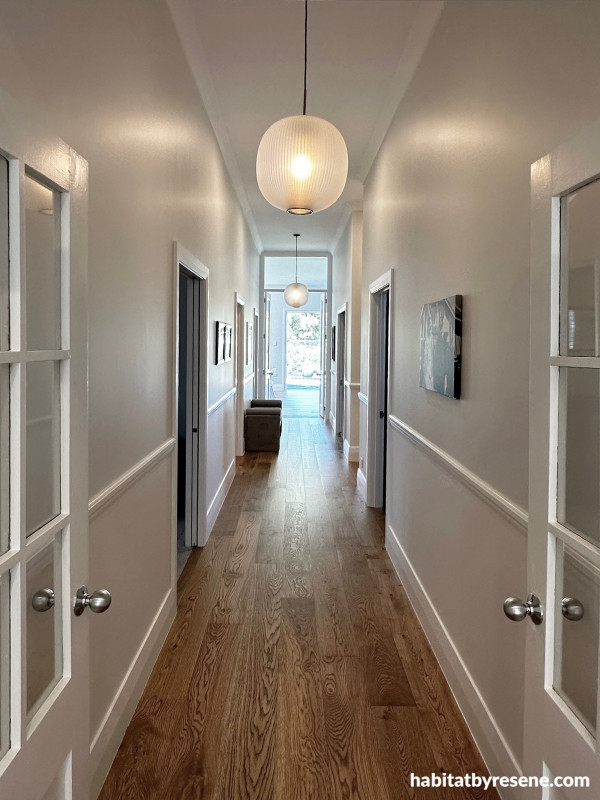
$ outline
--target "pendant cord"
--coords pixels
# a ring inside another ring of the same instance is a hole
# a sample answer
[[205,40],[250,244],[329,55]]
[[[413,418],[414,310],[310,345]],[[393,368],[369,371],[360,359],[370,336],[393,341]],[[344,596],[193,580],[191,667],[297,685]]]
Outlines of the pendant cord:
[[295,269],[295,283],[297,284],[298,282],[297,277],[298,255],[298,238],[300,234],[294,234],[296,244],[296,248]]
[[308,0],[305,0],[305,31],[304,74],[304,86],[303,109],[303,115],[306,115],[307,95],[307,48],[308,26]]

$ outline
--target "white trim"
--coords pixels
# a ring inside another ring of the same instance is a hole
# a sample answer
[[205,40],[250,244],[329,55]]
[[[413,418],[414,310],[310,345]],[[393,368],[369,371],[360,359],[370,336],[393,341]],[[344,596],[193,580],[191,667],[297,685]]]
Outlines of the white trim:
[[156,661],[176,614],[176,591],[171,587],[163,600],[115,695],[111,704],[91,741],[90,754],[92,763],[97,756],[98,762],[92,765],[91,791],[90,796],[97,797],[100,791]]
[[357,471],[357,489],[362,498],[366,499],[367,484],[366,477],[362,469],[359,467]]
[[[386,548],[393,565],[414,609],[420,623],[429,641],[462,713],[491,775],[510,775],[521,776],[523,771],[484,699],[460,653],[431,600],[392,527],[386,525]],[[502,789],[502,800],[516,800],[516,790]]]
[[392,268],[381,275],[369,284],[369,292],[371,295],[379,293],[387,288],[391,285],[392,275]]
[[253,381],[254,377],[254,372],[253,372],[244,378],[244,385],[246,385],[251,381]]
[[528,515],[527,511],[512,501],[443,450],[398,418],[390,414],[388,420],[390,428],[404,435],[409,441],[422,448],[430,455],[434,457],[450,472],[481,499],[512,522],[522,532],[526,535],[528,528]]
[[244,376],[245,368],[245,343],[246,339],[245,332],[245,308],[246,302],[244,297],[236,291],[234,307],[235,355],[235,381],[236,393],[235,416],[235,456],[242,456],[245,450],[244,429],[244,419],[245,407],[244,392],[245,380]]
[[336,419],[335,416],[331,410],[329,413],[329,421],[331,425],[335,432]]
[[360,383],[352,383],[345,379],[344,384],[345,388],[347,388],[353,391],[358,391],[360,388]]
[[235,477],[236,471],[236,462],[234,458],[231,462],[227,471],[215,495],[208,508],[207,512],[206,541],[208,539],[224,503],[226,497]]
[[[209,327],[210,292],[209,269],[189,251],[175,240],[173,246],[173,344],[172,400],[171,417],[172,435],[176,441],[178,437],[179,371],[179,278],[182,267],[202,282],[199,287],[200,313],[200,322],[198,330],[199,343],[198,378],[198,445],[196,457],[196,472],[195,485],[192,489],[192,508],[196,509],[186,527],[186,541],[191,534],[192,545],[206,538],[204,527],[206,504],[206,471],[208,440],[208,366],[210,362],[209,346],[210,342]],[[177,587],[177,517],[178,471],[175,464],[172,474],[171,527],[172,543],[172,586]]]
[[176,442],[176,438],[170,438],[94,496],[89,502],[88,507],[89,518],[92,519],[96,516],[115,500],[127,489],[153,468],[168,455],[173,452]]
[[344,439],[343,446],[343,451],[347,461],[352,462],[358,462],[359,458],[359,445],[350,445],[347,439]]
[[359,391],[357,396],[359,401],[363,404],[363,405],[368,406],[368,397],[363,393]]
[[[385,499],[383,495],[384,477],[382,467],[384,450],[383,435],[379,411],[383,408],[383,400],[380,396],[380,379],[379,368],[382,358],[380,335],[381,327],[380,297],[386,290],[388,294],[388,319],[387,364],[388,368],[387,383],[387,397],[384,401],[389,413],[390,387],[393,383],[394,353],[394,270],[390,269],[378,277],[369,285],[368,306],[368,342],[367,347],[368,355],[368,393],[373,401],[367,410],[366,465],[367,488],[366,505],[373,507],[383,507]],[[383,432],[387,435],[387,429]]]
[[236,387],[233,387],[217,401],[212,405],[208,409],[207,415],[209,417],[223,405],[231,398],[235,396],[237,389]]

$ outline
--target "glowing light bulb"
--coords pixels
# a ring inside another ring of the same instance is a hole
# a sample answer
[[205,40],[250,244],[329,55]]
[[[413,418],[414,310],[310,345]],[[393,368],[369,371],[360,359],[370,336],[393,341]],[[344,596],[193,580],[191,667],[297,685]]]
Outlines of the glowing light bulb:
[[312,173],[312,163],[308,156],[304,155],[298,155],[292,160],[291,170],[294,177],[300,180],[306,179]]

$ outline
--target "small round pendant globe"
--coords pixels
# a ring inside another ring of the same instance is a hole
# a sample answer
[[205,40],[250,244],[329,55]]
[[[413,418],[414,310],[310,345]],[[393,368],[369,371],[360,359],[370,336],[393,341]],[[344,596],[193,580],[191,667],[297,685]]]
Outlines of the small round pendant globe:
[[328,208],[340,197],[346,183],[348,170],[348,155],[345,141],[335,126],[321,118],[308,115],[297,115],[284,118],[271,125],[263,136],[257,152],[256,171],[259,188],[266,200],[275,207],[295,215],[305,215]]
[[284,290],[283,294],[285,303],[295,308],[301,307],[306,304],[309,298],[309,292],[306,286],[301,283],[296,282],[294,283],[290,283]]

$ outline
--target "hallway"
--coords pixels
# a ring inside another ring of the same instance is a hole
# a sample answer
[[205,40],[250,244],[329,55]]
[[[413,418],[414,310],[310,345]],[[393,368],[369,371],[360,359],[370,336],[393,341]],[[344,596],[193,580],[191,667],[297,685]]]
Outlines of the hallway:
[[356,490],[356,470],[345,461],[338,441],[320,419],[286,419],[280,454],[249,453],[239,459],[235,480],[207,547],[193,551],[179,582],[178,614],[103,788],[99,800],[330,800],[383,800],[498,797],[495,791],[410,788],[410,772],[420,776],[436,773],[487,773],[385,552],[382,513],[365,507]]

